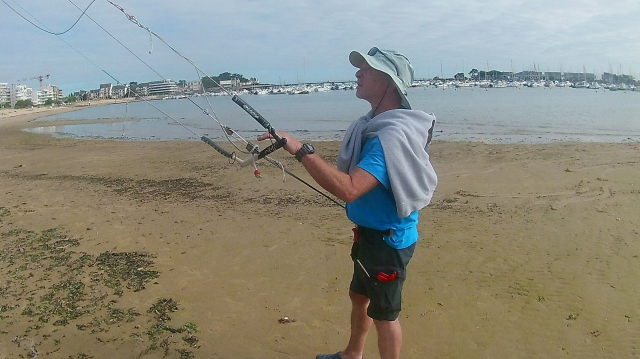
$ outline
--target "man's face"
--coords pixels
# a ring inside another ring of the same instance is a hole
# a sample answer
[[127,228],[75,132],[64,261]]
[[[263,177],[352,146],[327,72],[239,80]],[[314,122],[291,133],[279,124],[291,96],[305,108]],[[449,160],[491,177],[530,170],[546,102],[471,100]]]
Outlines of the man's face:
[[389,86],[390,80],[389,76],[382,72],[374,69],[367,63],[364,61],[360,68],[356,73],[357,82],[356,97],[368,101],[372,106],[376,106],[384,95],[387,88]]

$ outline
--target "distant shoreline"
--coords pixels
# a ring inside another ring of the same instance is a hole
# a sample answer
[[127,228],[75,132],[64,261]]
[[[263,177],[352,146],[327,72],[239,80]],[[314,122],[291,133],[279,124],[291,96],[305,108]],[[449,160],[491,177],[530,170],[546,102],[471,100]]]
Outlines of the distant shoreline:
[[86,108],[107,105],[115,102],[112,100],[96,100],[98,101],[77,102],[71,105],[54,107],[50,106],[35,107],[27,109],[0,109],[0,129],[13,128],[23,128],[26,123],[33,121],[38,118],[51,115],[74,111]]

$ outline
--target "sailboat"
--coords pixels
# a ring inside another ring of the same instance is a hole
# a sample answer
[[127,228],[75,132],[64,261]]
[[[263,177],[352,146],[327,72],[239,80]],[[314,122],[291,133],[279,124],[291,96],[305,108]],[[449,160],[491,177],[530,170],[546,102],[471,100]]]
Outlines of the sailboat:
[[586,80],[586,67],[585,69],[583,65],[583,71],[584,77],[583,81],[576,83],[574,87],[577,88],[589,88],[589,84]]

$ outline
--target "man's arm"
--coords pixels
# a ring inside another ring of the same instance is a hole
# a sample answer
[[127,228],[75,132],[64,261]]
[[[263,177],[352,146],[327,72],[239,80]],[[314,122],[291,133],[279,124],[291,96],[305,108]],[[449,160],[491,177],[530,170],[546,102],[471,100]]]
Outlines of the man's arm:
[[[349,174],[343,173],[323,160],[318,154],[307,154],[302,159],[302,163],[307,171],[318,184],[326,190],[345,202],[349,203],[371,190],[380,183],[376,178],[368,172],[358,167]],[[287,139],[287,144],[283,148],[293,155],[302,147],[302,143],[285,132],[279,132],[278,135]],[[258,140],[264,140],[271,136],[267,133],[259,137]]]

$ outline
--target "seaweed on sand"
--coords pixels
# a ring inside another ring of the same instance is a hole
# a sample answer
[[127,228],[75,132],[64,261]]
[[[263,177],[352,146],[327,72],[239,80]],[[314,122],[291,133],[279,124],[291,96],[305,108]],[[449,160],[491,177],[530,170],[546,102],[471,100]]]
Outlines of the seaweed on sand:
[[114,294],[122,296],[122,286],[121,281],[126,282],[126,288],[137,292],[144,289],[147,282],[158,277],[159,273],[157,271],[145,269],[153,264],[152,257],[149,253],[141,252],[104,252],[99,255],[95,262],[97,267],[103,271],[106,275],[103,281],[106,286],[114,290]]
[[[82,335],[93,335],[92,340],[105,343],[118,339],[114,337],[104,337],[111,326],[124,326],[134,331],[138,329],[148,336],[150,345],[145,352],[163,348],[167,354],[170,347],[180,352],[180,357],[193,358],[193,353],[187,348],[199,348],[198,339],[193,335],[198,329],[192,322],[176,328],[169,325],[171,318],[167,315],[178,310],[177,302],[172,299],[159,299],[147,313],[140,313],[134,308],[123,307],[113,296],[120,299],[129,292],[143,291],[148,282],[159,277],[160,273],[153,269],[153,255],[145,252],[104,252],[97,256],[71,250],[80,245],[81,240],[64,233],[60,227],[37,232],[24,229],[13,229],[0,233],[0,272],[8,274],[0,280],[0,320],[4,333],[26,340],[21,347],[25,354],[44,352],[46,348],[55,346],[57,354],[74,358],[73,353],[65,353],[62,344],[66,339],[59,331],[61,327],[74,328]],[[178,342],[171,341],[175,333],[185,333],[183,340]],[[78,353],[77,357],[90,358],[92,353]],[[10,216],[1,206],[0,218]],[[144,317],[141,325],[135,323],[140,315]],[[136,340],[146,340],[142,335],[137,334]],[[54,335],[53,342],[46,340]],[[25,345],[28,338],[31,345]],[[43,340],[34,341],[35,337]]]

